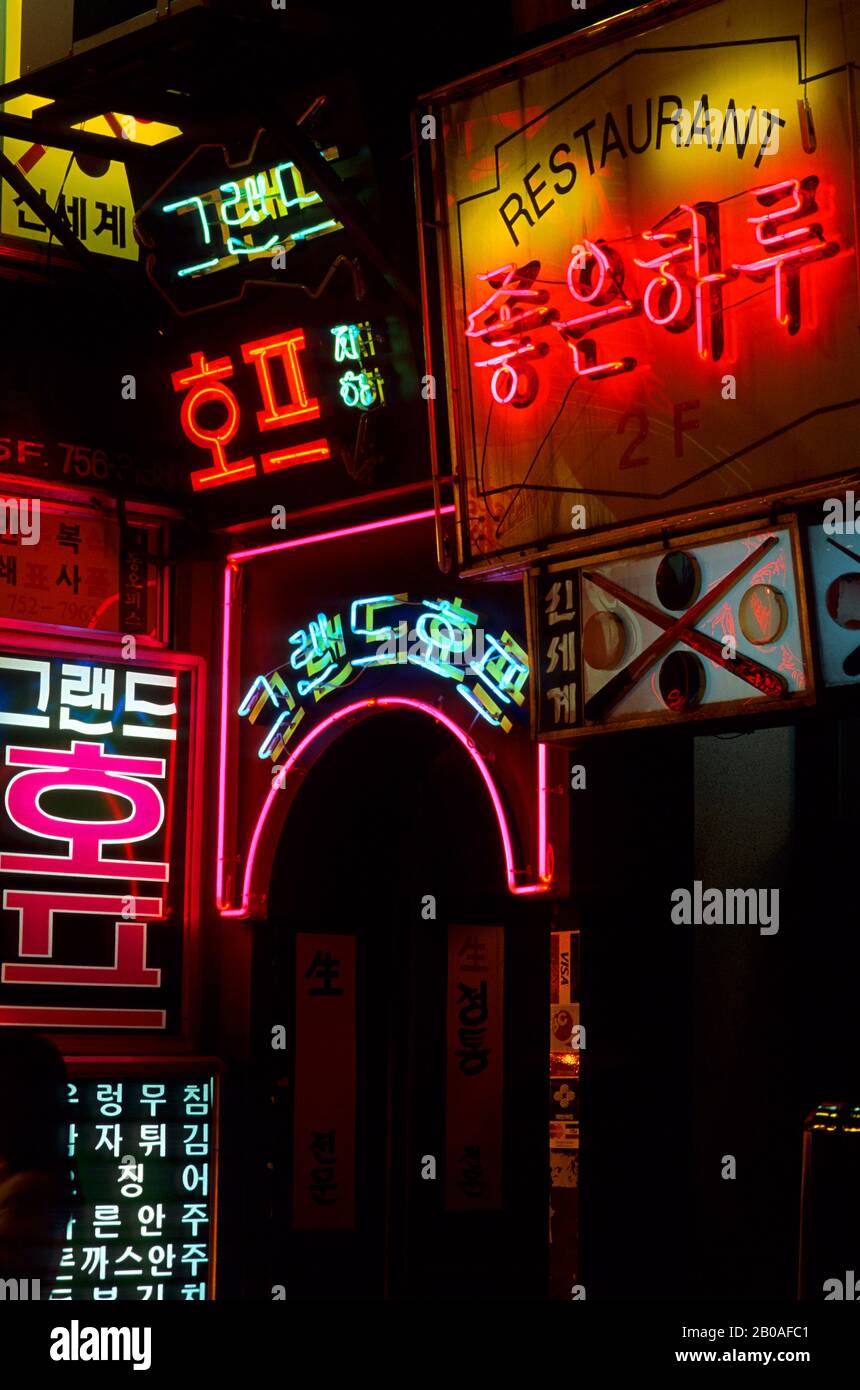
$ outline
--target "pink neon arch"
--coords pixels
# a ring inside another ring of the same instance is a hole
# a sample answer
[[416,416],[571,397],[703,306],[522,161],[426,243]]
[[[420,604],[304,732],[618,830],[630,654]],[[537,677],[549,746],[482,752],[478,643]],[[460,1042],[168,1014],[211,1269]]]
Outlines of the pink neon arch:
[[391,708],[412,709],[424,714],[446,727],[466,750],[476,767],[490,796],[502,841],[508,890],[515,895],[533,895],[548,891],[553,879],[548,863],[547,831],[545,807],[546,747],[540,744],[537,749],[540,790],[538,824],[538,882],[518,884],[511,833],[502,799],[487,765],[473,741],[463,729],[436,707],[410,697],[391,696],[365,699],[351,704],[324,719],[300,742],[286,761],[265,800],[251,838],[243,881],[241,907],[222,909],[223,917],[247,917],[250,912],[252,885],[258,852],[272,808],[290,773],[310,746],[336,723],[347,718]]

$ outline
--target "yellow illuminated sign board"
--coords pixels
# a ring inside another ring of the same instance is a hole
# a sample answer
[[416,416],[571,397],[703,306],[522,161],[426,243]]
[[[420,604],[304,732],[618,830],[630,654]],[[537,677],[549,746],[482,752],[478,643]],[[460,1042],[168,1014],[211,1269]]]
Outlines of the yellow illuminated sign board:
[[437,154],[437,188],[451,392],[449,406],[458,478],[462,560],[483,567],[535,555],[539,547],[593,542],[594,531],[619,533],[750,498],[767,499],[856,468],[856,432],[860,419],[855,116],[852,112],[851,69],[860,54],[860,7],[816,0],[805,20],[803,0],[719,0],[644,28],[638,15],[618,22],[599,43],[572,39],[431,97],[421,133]]
[[[31,184],[58,213],[63,216],[88,251],[128,261],[138,261],[139,251],[133,232],[134,206],[124,163],[74,155],[69,151],[47,148],[35,143],[4,137],[2,143],[3,152],[23,170]],[[176,127],[155,122],[144,122],[124,114],[108,112],[81,123],[77,129],[153,146],[180,134]],[[19,197],[5,182],[0,189],[0,234],[42,243],[57,241]],[[22,0],[7,0],[0,10],[3,20],[3,70],[5,83],[20,77],[21,17]],[[9,100],[4,109],[11,114],[29,117],[48,99],[25,95]]]

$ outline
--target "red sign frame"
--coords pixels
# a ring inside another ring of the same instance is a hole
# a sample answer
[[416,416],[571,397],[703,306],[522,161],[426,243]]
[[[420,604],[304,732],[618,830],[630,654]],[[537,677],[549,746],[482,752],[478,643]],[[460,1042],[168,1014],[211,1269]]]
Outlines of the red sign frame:
[[[50,1024],[26,1021],[5,1025],[39,1027],[54,1037],[61,1050],[70,1053],[155,1053],[186,1052],[192,1050],[197,1023],[199,992],[197,987],[198,969],[203,817],[203,754],[205,731],[205,661],[196,655],[163,651],[147,646],[127,665],[189,674],[190,703],[187,713],[188,741],[187,803],[179,809],[185,814],[184,846],[185,866],[181,906],[182,944],[177,1027],[168,1034],[158,1031],[130,1032],[120,1026],[110,1033],[105,1028],[94,1032],[52,1030]],[[1,633],[3,649],[24,657],[47,658],[61,656],[71,662],[87,660],[117,665],[119,643],[65,641],[60,637],[27,636],[6,630]],[[11,1002],[9,1008],[33,1008],[34,1017],[40,1006],[18,1006]],[[139,893],[147,894],[146,884],[138,883]]]

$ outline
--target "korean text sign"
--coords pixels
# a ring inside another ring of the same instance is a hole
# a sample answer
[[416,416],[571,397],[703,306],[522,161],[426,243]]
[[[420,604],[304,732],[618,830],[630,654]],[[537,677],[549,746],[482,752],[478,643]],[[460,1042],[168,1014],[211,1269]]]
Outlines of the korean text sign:
[[356,1073],[356,938],[345,935],[299,933],[296,938],[296,1067],[294,1125],[293,1220],[295,1229],[351,1229],[355,1223]]
[[[242,569],[225,574],[228,667],[222,691],[224,728],[238,727],[237,749],[225,738],[222,811],[223,846],[217,896],[220,909],[262,910],[266,869],[301,770],[349,720],[396,707],[439,718],[468,749],[490,760],[505,819],[506,875],[511,892],[538,879],[548,884],[547,833],[541,838],[539,755],[528,734],[528,674],[522,592],[517,584],[469,585],[440,577],[435,565],[431,512],[372,523],[347,535],[336,531],[296,548],[266,547],[236,554]],[[241,585],[242,608],[233,597]]]
[[857,287],[850,93],[845,71],[859,40],[857,13],[844,19],[836,0],[819,0],[808,37],[805,85],[797,23],[802,6],[783,0],[765,6],[721,0],[647,30],[614,27],[615,41],[562,46],[515,80],[505,73],[442,95],[435,106],[442,149],[439,200],[444,213],[450,366],[461,389],[451,397],[452,422],[460,464],[465,558],[478,562],[554,541],[790,488],[853,466],[851,434],[858,414]]
[[[0,532],[0,618],[20,622],[117,631],[128,635],[158,637],[159,584],[147,527],[129,526],[122,532],[109,520],[70,513],[66,510],[40,505],[38,535],[25,535],[22,526]],[[17,518],[36,504],[17,498],[0,503]]]
[[164,1075],[154,1062],[152,1072],[110,1072],[107,1060],[102,1077],[77,1077],[68,1084],[68,1152],[77,1200],[68,1224],[56,1279],[49,1296],[52,1301],[180,1300],[201,1302],[211,1293],[217,1138],[216,1079],[213,1075]]
[[27,1026],[53,1030],[134,1030],[177,1033],[181,1023],[183,973],[193,915],[193,873],[187,857],[195,768],[190,738],[195,713],[196,665],[194,659],[152,656],[133,662],[73,650],[60,655],[45,645],[24,650],[5,646],[0,654],[0,729],[2,736],[3,831],[0,852],[0,1026]]
[[448,932],[446,1134],[446,1175],[445,1204],[447,1210],[496,1209],[502,1205],[503,1026],[503,980],[504,940],[502,927],[450,925]]

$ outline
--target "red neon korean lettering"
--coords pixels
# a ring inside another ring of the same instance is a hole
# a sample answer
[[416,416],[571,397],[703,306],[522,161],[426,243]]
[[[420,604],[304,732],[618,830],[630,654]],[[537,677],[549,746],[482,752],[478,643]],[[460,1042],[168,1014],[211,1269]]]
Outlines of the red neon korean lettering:
[[[736,264],[734,270],[743,272],[759,283],[774,275],[776,317],[779,324],[788,328],[789,334],[797,334],[801,324],[800,272],[806,265],[835,255],[840,248],[837,242],[825,241],[821,225],[813,222],[798,227],[791,224],[805,219],[818,210],[815,196],[819,181],[815,175],[802,180],[790,179],[756,190],[756,198],[759,205],[769,210],[761,215],[748,218],[749,223],[755,227],[757,241],[769,253],[758,260]],[[790,207],[771,212],[775,205],[790,199]]]
[[474,367],[492,369],[491,392],[498,405],[529,406],[536,398],[539,380],[532,364],[550,350],[545,342],[535,341],[535,334],[551,325],[571,349],[575,376],[598,380],[634,371],[640,363],[631,355],[598,359],[598,331],[643,313],[649,324],[678,336],[695,327],[696,350],[701,361],[719,363],[726,350],[726,313],[737,305],[724,305],[723,287],[743,274],[760,283],[773,277],[776,319],[793,336],[801,327],[801,271],[810,264],[837,255],[840,243],[826,239],[820,223],[809,219],[817,209],[818,177],[810,176],[749,190],[764,212],[747,218],[765,255],[723,266],[722,205],[708,200],[680,204],[642,234],[650,253],[634,258],[636,267],[651,273],[639,299],[625,288],[625,266],[618,252],[605,238],[587,239],[572,247],[566,274],[567,289],[581,311],[567,318],[549,304],[550,293],[536,284],[541,262],[531,261],[521,267],[511,264],[476,276],[492,290],[467,316],[465,336],[491,345],[494,354],[471,359]]
[[[44,854],[0,853],[0,871],[167,881],[170,869],[167,863],[102,857],[102,845],[123,845],[150,838],[163,824],[164,805],[160,792],[147,778],[164,778],[165,765],[163,759],[106,754],[101,743],[74,742],[70,750],[7,747],[6,764],[30,769],[14,775],[6,790],[6,809],[14,824],[37,837],[63,841],[71,849],[64,855]],[[124,819],[74,820],[46,812],[40,804],[42,796],[53,789],[100,792],[131,802],[132,813]]]
[[[203,353],[192,353],[190,367],[171,375],[174,392],[191,387],[182,404],[180,420],[183,430],[192,443],[212,451],[213,468],[193,471],[191,477],[193,490],[200,490],[235,481],[256,474],[253,456],[230,463],[225,454],[239,429],[240,409],[234,393],[221,379],[233,375],[233,365],[229,356],[208,363]],[[227,413],[223,424],[217,429],[205,429],[197,422],[197,413],[203,405],[216,400],[225,407]]]
[[[305,348],[305,337],[301,328],[286,333],[250,342],[242,346],[243,359],[255,367],[264,410],[257,412],[257,423],[260,430],[268,430],[306,419],[318,418],[320,414],[319,401],[315,398],[309,399],[297,354]],[[275,389],[271,374],[270,361],[273,357],[282,363],[291,399],[287,404],[279,405],[275,398]]]
[[285,450],[278,450],[262,454],[261,460],[263,472],[269,472],[322,460],[330,456],[329,447],[325,440],[317,440],[305,445],[294,446]]
[[[486,282],[492,291],[482,304],[468,315],[466,336],[479,339],[493,348],[493,355],[476,361],[475,366],[492,368],[491,391],[496,403],[521,408],[533,403],[540,383],[531,362],[546,355],[550,349],[546,343],[535,344],[529,334],[557,318],[557,311],[547,308],[548,291],[534,288],[534,282],[540,269],[540,261],[532,261],[520,268],[510,264],[477,277]],[[478,326],[477,319],[485,315],[484,323]]]
[[572,249],[566,276],[568,288],[573,298],[583,305],[592,306],[584,313],[553,325],[572,349],[575,375],[597,379],[634,370],[637,364],[636,359],[629,356],[611,361],[599,362],[597,358],[597,345],[591,334],[607,324],[636,316],[641,310],[640,302],[629,300],[624,291],[624,267],[620,256],[605,242],[587,240]]
[[[228,356],[208,363],[202,353],[192,353],[190,368],[171,374],[175,391],[193,387],[183,402],[180,419],[185,434],[193,443],[212,451],[213,467],[192,472],[191,479],[194,491],[222,485],[256,475],[256,463],[253,455],[230,463],[225,453],[240,428],[241,410],[235,394],[221,379],[233,375],[233,362]],[[299,357],[306,345],[303,329],[292,329],[264,339],[250,341],[241,347],[243,360],[254,367],[263,408],[256,412],[257,427],[262,432],[296,425],[320,417],[319,399],[309,396]],[[326,439],[318,438],[304,443],[263,453],[261,459],[263,471],[268,472],[323,460],[331,456]],[[196,414],[203,405],[216,400],[227,410],[225,420],[218,429],[200,427]],[[281,401],[272,368],[276,363],[282,370],[288,398]]]
[[[319,399],[308,397],[298,355],[306,346],[303,330],[297,330],[242,345],[243,360],[254,365],[264,407],[256,416],[259,430],[268,430],[320,417]],[[261,459],[263,471],[269,472],[321,460],[330,457],[329,447],[325,439],[317,439],[304,444],[264,453]],[[280,361],[283,367],[290,398],[287,404],[277,404],[270,366],[271,358]]]
[[[702,202],[693,205],[683,204],[643,234],[645,240],[659,244],[660,254],[648,259],[636,258],[636,265],[659,272],[649,282],[643,295],[643,307],[650,322],[674,333],[686,332],[695,321],[698,354],[703,359],[720,360],[726,343],[721,286],[728,279],[737,277],[737,270],[722,271],[718,204]],[[681,218],[686,225],[672,228]]]

